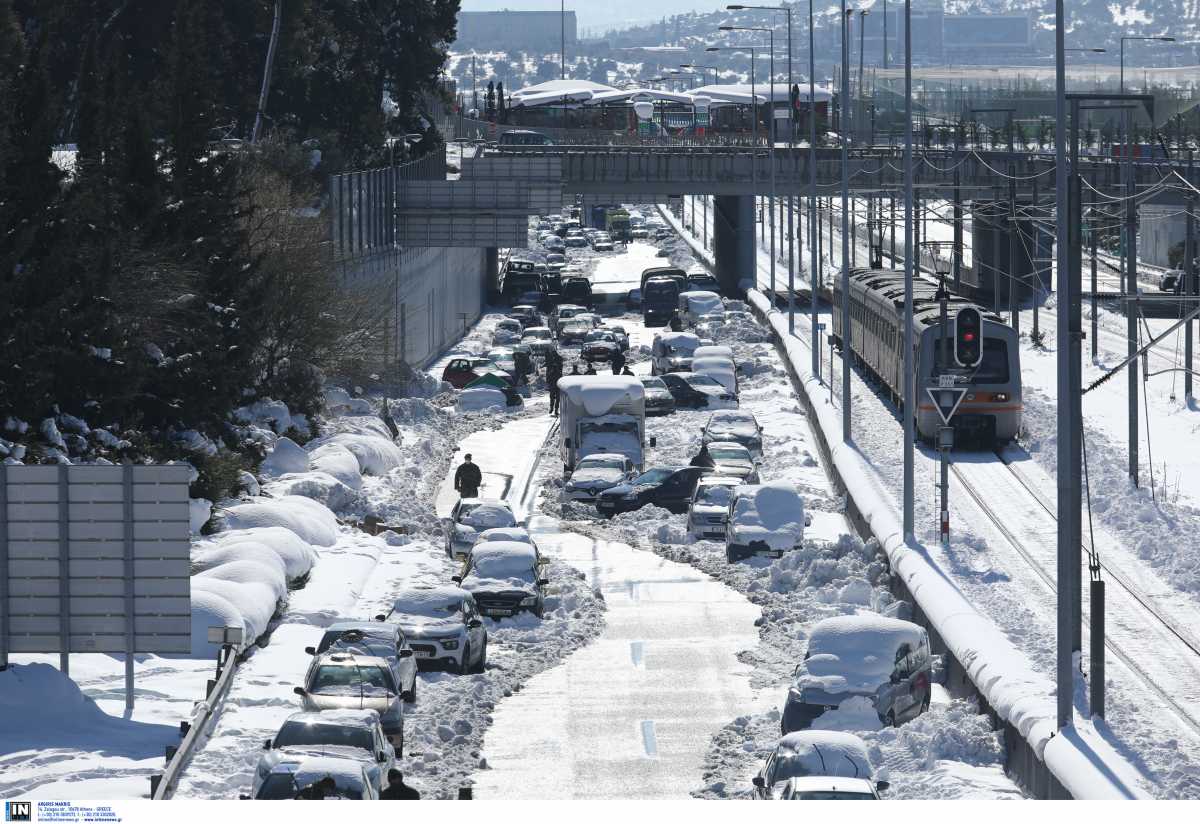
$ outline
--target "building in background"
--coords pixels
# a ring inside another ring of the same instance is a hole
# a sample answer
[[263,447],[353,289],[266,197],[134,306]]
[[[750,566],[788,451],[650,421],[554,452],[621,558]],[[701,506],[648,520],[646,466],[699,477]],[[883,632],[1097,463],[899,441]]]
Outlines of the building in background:
[[501,10],[497,11],[459,11],[455,50],[502,51],[526,51],[537,54],[558,53],[565,32],[565,40],[568,47],[574,46],[577,40],[577,19],[574,11],[566,11],[565,16],[556,11]]

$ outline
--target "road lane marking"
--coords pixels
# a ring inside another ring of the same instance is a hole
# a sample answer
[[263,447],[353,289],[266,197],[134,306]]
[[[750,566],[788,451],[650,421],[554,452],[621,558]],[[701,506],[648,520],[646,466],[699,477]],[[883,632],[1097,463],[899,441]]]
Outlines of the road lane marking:
[[656,759],[658,755],[654,721],[650,720],[643,720],[641,723],[641,730],[643,742],[643,747],[647,757]]

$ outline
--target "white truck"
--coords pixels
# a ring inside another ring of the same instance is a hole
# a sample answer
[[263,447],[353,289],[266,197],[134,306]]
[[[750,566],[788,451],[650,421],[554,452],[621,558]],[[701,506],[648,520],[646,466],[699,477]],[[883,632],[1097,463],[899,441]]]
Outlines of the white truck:
[[[643,471],[646,440],[644,388],[638,378],[630,376],[573,375],[559,379],[561,452],[565,474],[572,472],[579,460],[588,455],[603,452],[621,454],[629,457],[639,472]],[[650,438],[650,446],[655,446],[655,439]]]

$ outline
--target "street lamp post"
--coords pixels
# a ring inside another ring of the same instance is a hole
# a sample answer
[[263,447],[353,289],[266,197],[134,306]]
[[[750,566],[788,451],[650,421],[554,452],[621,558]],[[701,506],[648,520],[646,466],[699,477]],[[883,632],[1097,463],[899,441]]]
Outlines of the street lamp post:
[[[851,345],[852,337],[850,312],[849,263],[849,227],[848,223],[849,203],[849,148],[844,121],[840,126],[841,136],[841,168],[842,172],[841,189],[842,223],[841,299],[842,361],[842,407],[843,443],[849,443],[852,439]],[[841,95],[843,103],[843,122],[845,118],[845,104],[849,98],[849,22],[853,12],[847,9],[846,0],[842,0],[841,63]],[[906,405],[906,417],[910,416],[911,405]]]
[[[690,69],[711,70],[713,73],[713,84],[716,85],[718,81],[718,67],[714,66],[689,63],[684,64],[679,64],[679,68]],[[701,75],[701,79],[703,82],[703,75]]]
[[[776,281],[775,226],[776,183],[774,122],[775,118],[774,71],[774,52],[773,29],[765,27],[719,26],[721,31],[748,31],[768,34],[769,64],[770,79],[769,83],[768,126],[768,161],[770,165],[770,190],[768,206],[768,227],[770,235],[770,285],[773,305],[776,300]],[[757,127],[757,100],[752,86],[752,101],[755,112],[755,124]]]
[[860,42],[858,88],[857,94],[860,101],[864,98],[864,66],[865,24],[865,19],[869,12],[868,10],[864,9],[859,11],[860,17]]
[[565,79],[565,0],[560,0],[560,79]]
[[1120,39],[1120,93],[1124,93],[1124,68],[1125,42],[1129,40],[1156,41],[1163,42],[1175,42],[1175,37],[1171,36],[1122,36]]
[[915,437],[915,397],[914,308],[914,236],[913,210],[914,192],[912,132],[912,56],[911,33],[911,0],[904,0],[904,24],[905,56],[904,79],[905,100],[904,193],[905,258],[904,265],[904,329],[903,362],[904,384],[903,388],[904,430],[903,480],[904,490],[903,525],[904,539],[910,542],[915,540],[915,474],[914,459]]

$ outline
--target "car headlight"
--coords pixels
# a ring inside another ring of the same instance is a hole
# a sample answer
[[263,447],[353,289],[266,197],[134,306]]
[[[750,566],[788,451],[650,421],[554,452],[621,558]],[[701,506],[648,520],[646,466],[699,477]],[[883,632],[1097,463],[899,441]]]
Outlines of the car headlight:
[[531,607],[535,605],[537,600],[536,596],[530,596],[523,598],[520,602],[520,606],[525,607]]
[[459,641],[455,639],[446,639],[439,641],[442,647],[447,650],[456,650],[459,646]]

